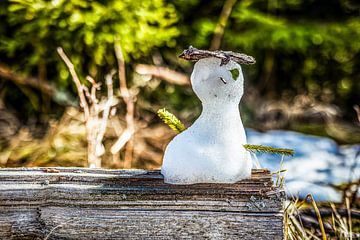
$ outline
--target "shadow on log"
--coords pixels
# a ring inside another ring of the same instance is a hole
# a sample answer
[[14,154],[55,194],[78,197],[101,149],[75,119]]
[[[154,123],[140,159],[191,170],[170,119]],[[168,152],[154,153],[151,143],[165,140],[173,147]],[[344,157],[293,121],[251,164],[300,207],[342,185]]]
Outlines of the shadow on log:
[[20,168],[18,169],[0,169],[0,239],[7,239],[282,239],[283,231],[282,202],[284,198],[284,191],[273,187],[270,172],[266,170],[253,170],[251,179],[244,180],[234,184],[213,184],[173,185],[165,184],[159,171],[131,170],[112,170],[73,168],[42,168],[30,169]]

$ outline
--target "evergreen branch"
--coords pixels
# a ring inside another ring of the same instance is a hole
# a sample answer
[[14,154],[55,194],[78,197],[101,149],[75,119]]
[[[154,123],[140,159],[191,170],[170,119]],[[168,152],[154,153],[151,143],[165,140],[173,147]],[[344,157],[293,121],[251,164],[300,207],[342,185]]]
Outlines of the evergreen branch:
[[[164,108],[158,110],[157,113],[160,119],[172,129],[178,133],[182,132],[186,129],[183,123],[174,115],[168,111]],[[247,151],[255,153],[258,152],[263,152],[273,154],[278,154],[288,156],[293,156],[294,154],[294,150],[292,149],[280,148],[276,148],[268,146],[260,145],[245,144],[244,147]]]
[[294,155],[294,151],[293,149],[279,148],[269,147],[271,146],[258,145],[247,144],[243,145],[246,150],[252,152],[263,152],[273,154],[278,154],[288,156],[292,156]]
[[157,112],[157,114],[162,121],[166,124],[172,129],[178,133],[179,133],[185,130],[186,129],[183,123],[174,115],[168,111],[164,108],[163,109],[159,109]]

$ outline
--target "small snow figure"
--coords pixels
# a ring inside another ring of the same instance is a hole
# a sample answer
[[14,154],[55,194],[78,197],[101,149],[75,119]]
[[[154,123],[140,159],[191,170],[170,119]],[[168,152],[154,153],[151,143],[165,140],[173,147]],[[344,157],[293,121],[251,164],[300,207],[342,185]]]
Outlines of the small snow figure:
[[216,183],[234,183],[242,179],[250,177],[252,164],[250,155],[243,146],[246,142],[246,137],[243,125],[240,116],[238,106],[243,94],[243,87],[244,81],[241,67],[237,62],[248,64],[255,63],[255,59],[244,54],[240,54],[222,51],[213,51],[200,50],[191,47],[179,56],[187,60],[197,60],[191,78],[192,88],[201,101],[203,109],[201,114],[191,127],[179,134],[170,142],[165,151],[161,172],[164,176],[165,182],[173,184]]

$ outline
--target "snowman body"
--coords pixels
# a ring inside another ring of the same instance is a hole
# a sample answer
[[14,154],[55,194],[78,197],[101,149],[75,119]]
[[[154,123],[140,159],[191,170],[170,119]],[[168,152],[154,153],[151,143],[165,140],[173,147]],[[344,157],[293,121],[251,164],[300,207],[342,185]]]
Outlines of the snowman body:
[[[250,155],[243,146],[246,142],[246,137],[239,111],[238,106],[243,93],[243,85],[244,81],[240,65],[232,61],[224,65],[220,66],[221,60],[216,58],[205,58],[200,60],[195,64],[191,79],[192,86],[194,91],[201,101],[203,109],[200,116],[191,127],[176,136],[168,145],[164,154],[163,163],[161,171],[164,176],[165,183],[178,184],[211,183],[233,183],[245,178],[250,177],[252,164]],[[236,79],[230,72],[237,68]]]

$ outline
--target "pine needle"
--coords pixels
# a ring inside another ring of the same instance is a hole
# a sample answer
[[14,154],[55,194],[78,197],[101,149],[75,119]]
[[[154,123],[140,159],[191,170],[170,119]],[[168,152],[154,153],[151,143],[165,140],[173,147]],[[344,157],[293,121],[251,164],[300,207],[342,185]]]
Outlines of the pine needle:
[[186,129],[183,123],[174,115],[168,111],[164,108],[163,109],[159,109],[157,112],[157,114],[162,121],[166,124],[172,129],[178,133],[179,133],[185,130]]
[[[173,114],[168,111],[164,108],[157,110],[157,114],[162,121],[166,124],[172,129],[178,133],[180,133],[186,129],[186,128],[182,122]],[[294,150],[290,149],[282,148],[276,148],[268,146],[259,145],[245,144],[244,147],[247,151],[255,153],[259,152],[263,152],[273,154],[278,154],[286,156],[290,156],[294,155]]]
[[278,154],[288,156],[292,156],[294,155],[294,151],[293,149],[279,148],[269,147],[271,146],[258,145],[247,144],[243,145],[246,150],[252,152],[263,152],[273,154]]

